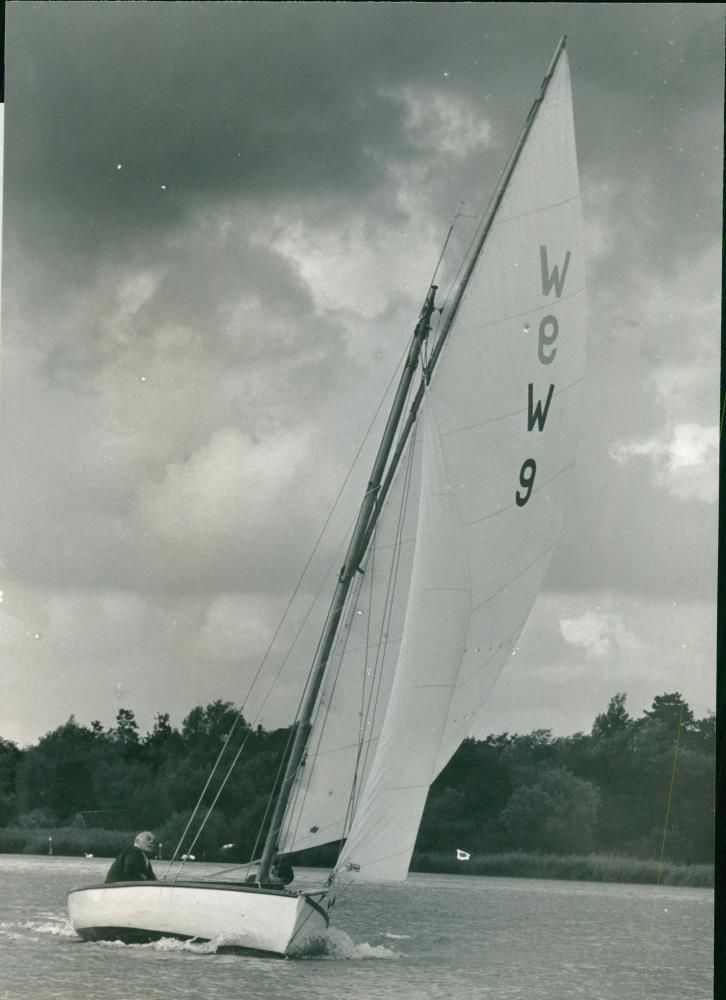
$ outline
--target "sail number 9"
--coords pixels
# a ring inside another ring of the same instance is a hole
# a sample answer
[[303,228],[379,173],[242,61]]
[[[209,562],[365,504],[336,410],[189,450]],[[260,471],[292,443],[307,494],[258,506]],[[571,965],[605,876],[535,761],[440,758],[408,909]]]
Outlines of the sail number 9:
[[[554,264],[550,270],[546,245],[539,245],[540,254],[542,295],[549,296],[554,288],[556,299],[561,298],[572,253],[567,249],[561,265]],[[537,347],[537,355],[541,365],[550,365],[555,359],[558,350],[555,345],[559,331],[559,323],[556,316],[549,314],[542,318],[539,324]],[[536,427],[540,433],[544,430],[550,405],[555,389],[555,384],[550,384],[544,406],[541,399],[535,402],[535,390],[534,383],[528,384],[527,426],[528,432],[532,432]],[[536,461],[532,458],[527,458],[522,464],[519,475],[519,482],[522,489],[515,492],[515,499],[518,507],[524,507],[528,502],[533,492],[536,474]]]
[[518,489],[515,497],[517,506],[522,507],[527,503],[531,495],[536,473],[536,464],[535,460],[530,458],[524,462],[520,471],[520,483],[526,492],[522,495]]

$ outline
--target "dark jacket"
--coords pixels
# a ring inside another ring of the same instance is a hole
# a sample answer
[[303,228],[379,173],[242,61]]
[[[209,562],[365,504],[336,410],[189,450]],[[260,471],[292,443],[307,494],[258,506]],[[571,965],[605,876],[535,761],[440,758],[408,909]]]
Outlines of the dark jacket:
[[113,862],[106,877],[106,883],[124,881],[157,880],[148,859],[142,850],[134,845],[130,845]]

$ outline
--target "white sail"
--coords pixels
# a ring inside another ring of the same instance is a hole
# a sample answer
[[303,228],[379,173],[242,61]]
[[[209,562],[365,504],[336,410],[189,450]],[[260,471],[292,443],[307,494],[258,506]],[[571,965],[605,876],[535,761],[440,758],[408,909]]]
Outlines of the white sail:
[[[359,878],[396,879],[405,878],[430,784],[474,725],[481,707],[511,653],[541,585],[562,520],[575,455],[584,364],[584,273],[579,193],[568,65],[563,51],[511,177],[453,323],[418,420],[427,426],[416,549],[402,646],[385,724],[355,819],[339,864],[358,873]],[[431,497],[447,498],[432,505]]]
[[580,199],[568,60],[563,51],[510,181],[454,323],[427,401],[436,412],[450,474],[457,494],[472,576],[471,620],[457,686],[449,712],[433,779],[472,729],[483,704],[516,643],[546,573],[567,504],[573,474],[585,364],[585,277]]
[[470,579],[456,498],[449,481],[441,441],[431,409],[422,413],[424,448],[416,546],[402,643],[390,700],[373,767],[369,773],[353,826],[338,864],[352,864],[363,879],[400,879],[405,878],[426,799],[463,653],[470,605]]

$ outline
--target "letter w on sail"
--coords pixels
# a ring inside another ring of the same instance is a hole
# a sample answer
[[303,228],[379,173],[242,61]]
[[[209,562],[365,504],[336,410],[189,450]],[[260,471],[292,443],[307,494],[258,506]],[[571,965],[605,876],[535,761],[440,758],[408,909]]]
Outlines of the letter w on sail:
[[564,286],[571,254],[567,249],[561,271],[559,267],[556,263],[550,272],[548,264],[547,247],[540,244],[541,275],[542,277],[542,289],[543,295],[549,295],[554,285],[556,297],[560,299]]
[[554,384],[550,384],[547,397],[543,408],[541,400],[534,404],[534,384],[529,382],[528,389],[528,431],[532,431],[536,422],[538,431],[543,430],[546,421],[549,408],[555,387]]

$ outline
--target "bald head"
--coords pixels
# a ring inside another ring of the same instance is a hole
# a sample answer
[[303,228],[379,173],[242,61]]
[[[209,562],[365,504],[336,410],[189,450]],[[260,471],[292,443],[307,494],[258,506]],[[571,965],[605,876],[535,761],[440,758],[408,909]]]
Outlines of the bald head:
[[153,833],[149,831],[144,831],[137,834],[134,841],[134,845],[139,848],[148,856],[152,856],[156,848],[156,841]]

